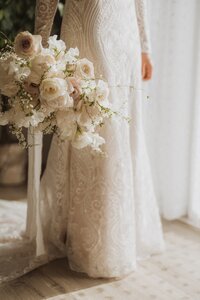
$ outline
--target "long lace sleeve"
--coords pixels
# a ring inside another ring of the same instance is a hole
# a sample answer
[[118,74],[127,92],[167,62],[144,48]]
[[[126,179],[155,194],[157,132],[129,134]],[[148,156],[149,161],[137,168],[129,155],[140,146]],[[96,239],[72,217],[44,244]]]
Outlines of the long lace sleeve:
[[58,3],[58,0],[38,0],[36,1],[35,20],[35,33],[41,35],[43,39],[43,45],[45,46],[47,43],[47,41],[51,32],[53,22],[57,7]]
[[147,14],[147,5],[146,0],[135,0],[136,8],[137,20],[139,29],[141,45],[141,51],[144,53],[150,53],[151,51],[150,36],[149,32],[149,28]]

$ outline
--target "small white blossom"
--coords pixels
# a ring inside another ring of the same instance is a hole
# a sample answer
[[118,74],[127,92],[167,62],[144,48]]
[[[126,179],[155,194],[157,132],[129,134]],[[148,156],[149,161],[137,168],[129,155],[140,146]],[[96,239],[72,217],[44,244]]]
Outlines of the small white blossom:
[[15,123],[18,127],[22,127],[29,128],[30,126],[34,127],[38,126],[39,123],[43,121],[45,116],[44,115],[42,112],[39,112],[33,111],[33,115],[29,116],[25,116],[23,112],[19,113],[15,116]]
[[80,149],[84,148],[88,146],[91,146],[94,150],[98,151],[100,146],[105,143],[104,137],[103,139],[99,134],[88,132],[84,132],[84,133],[76,135],[75,139],[72,142],[72,144],[75,148]]
[[74,63],[77,59],[78,55],[79,57],[79,52],[78,48],[71,48],[65,53],[64,58],[64,60],[65,62],[70,64]]
[[57,39],[57,35],[56,35],[49,37],[48,42],[48,43],[50,51],[54,52],[55,57],[57,60],[62,58],[64,56],[66,48],[65,42],[61,40],[59,40]]

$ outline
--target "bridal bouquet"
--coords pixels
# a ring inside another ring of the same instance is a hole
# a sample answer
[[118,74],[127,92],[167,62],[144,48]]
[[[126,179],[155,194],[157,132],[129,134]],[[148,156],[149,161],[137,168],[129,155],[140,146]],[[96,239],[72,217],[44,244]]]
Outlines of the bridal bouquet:
[[103,125],[104,119],[112,116],[114,112],[109,107],[108,97],[109,93],[108,84],[102,80],[96,80],[94,74],[94,66],[87,58],[79,58],[79,50],[76,48],[67,49],[65,43],[61,40],[57,40],[57,36],[51,36],[48,41],[48,48],[42,48],[42,37],[39,35],[33,35],[28,32],[22,32],[17,35],[13,44],[8,44],[0,53],[0,93],[8,97],[6,108],[0,110],[0,125],[5,125],[9,124],[13,133],[15,133],[19,141],[24,147],[28,146],[25,138],[23,134],[23,128],[28,128],[32,127],[36,132],[40,131],[44,133],[55,133],[63,140],[67,139],[78,149],[90,146],[95,150],[100,151],[100,146],[105,143],[104,138],[99,135],[97,128]]

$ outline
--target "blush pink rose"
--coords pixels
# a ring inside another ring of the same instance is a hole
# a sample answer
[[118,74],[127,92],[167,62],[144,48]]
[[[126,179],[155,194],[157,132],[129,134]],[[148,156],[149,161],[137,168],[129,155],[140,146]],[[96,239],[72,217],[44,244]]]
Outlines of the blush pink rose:
[[82,90],[80,84],[80,80],[74,77],[70,77],[72,78],[69,78],[69,82],[72,87],[72,92],[70,94],[71,97],[73,98],[75,107],[77,106],[79,102],[81,97],[80,97],[82,93]]

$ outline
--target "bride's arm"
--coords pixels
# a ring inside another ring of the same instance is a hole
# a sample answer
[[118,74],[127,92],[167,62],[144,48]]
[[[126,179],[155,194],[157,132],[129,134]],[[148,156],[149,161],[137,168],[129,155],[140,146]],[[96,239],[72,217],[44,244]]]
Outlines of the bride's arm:
[[146,0],[135,0],[136,7],[136,11],[137,19],[139,30],[140,35],[141,49],[143,53],[150,53],[151,51],[150,39],[149,34],[149,28],[147,14],[147,5]]
[[142,76],[143,80],[147,80],[151,79],[152,75],[152,69],[153,69],[151,60],[149,54],[151,51],[151,47],[149,33],[149,27],[147,17],[147,7],[146,0],[135,0],[136,7],[136,11],[138,26],[139,30],[141,47],[142,55]]
[[41,35],[43,39],[43,45],[45,46],[50,35],[54,18],[57,9],[58,1],[60,0],[38,0],[36,1],[35,20],[35,33]]

